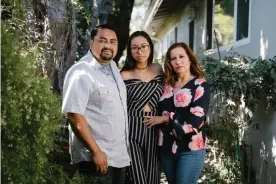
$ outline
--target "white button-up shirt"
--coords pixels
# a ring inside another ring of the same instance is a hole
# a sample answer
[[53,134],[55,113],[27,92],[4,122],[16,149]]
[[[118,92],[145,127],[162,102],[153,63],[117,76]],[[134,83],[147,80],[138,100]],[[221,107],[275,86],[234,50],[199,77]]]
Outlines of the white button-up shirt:
[[[72,66],[68,71],[65,78],[63,90],[63,98],[62,109],[63,113],[77,113],[83,115],[86,119],[92,135],[102,151],[107,155],[108,166],[121,168],[130,165],[130,158],[128,152],[128,126],[126,96],[126,89],[117,67],[114,61],[110,62],[111,67],[114,77],[109,75],[103,69],[103,68],[92,55],[89,50],[88,53],[77,63]],[[92,157],[91,153],[76,136],[69,125],[69,138],[70,152],[72,164],[84,161],[91,161]]]

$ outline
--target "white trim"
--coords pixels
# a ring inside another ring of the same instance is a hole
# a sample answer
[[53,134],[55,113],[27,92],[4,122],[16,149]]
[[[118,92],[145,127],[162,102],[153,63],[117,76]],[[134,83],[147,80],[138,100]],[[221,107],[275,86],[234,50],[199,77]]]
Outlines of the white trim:
[[[229,45],[221,46],[219,48],[220,52],[227,51],[233,49],[249,44],[251,41],[251,18],[252,4],[252,0],[249,0],[249,6],[248,31],[248,37],[240,40],[236,41],[237,21],[237,11],[238,5],[237,1],[239,0],[235,0],[234,3],[234,28],[233,43],[227,44]],[[218,53],[218,49],[217,48],[213,48],[213,49],[209,49],[203,52],[204,55],[209,55],[213,54]],[[213,47],[214,43],[213,39],[214,35],[214,21],[212,21],[212,47]],[[214,6],[215,0],[213,0],[213,20],[214,18]]]
[[[225,51],[231,51],[229,50],[233,49],[246,45],[250,43],[250,39],[248,38],[247,38],[237,41],[225,46],[220,46],[219,48],[220,52]],[[218,52],[217,48],[213,48],[215,49],[210,49],[203,52],[203,54],[207,56],[207,55],[211,55],[217,53],[218,53]]]
[[238,2],[237,1],[239,0],[235,0],[234,3],[234,29],[233,36],[233,40],[235,43],[237,39],[237,35],[236,37],[237,33],[237,14]]
[[252,11],[252,0],[249,0],[249,4],[250,2],[249,7],[249,13],[248,17],[249,15],[248,22],[248,37],[250,43],[251,37],[251,17],[252,13],[251,15]]
[[[205,50],[207,46],[207,35],[206,37],[207,31],[207,1],[209,0],[205,0],[204,6],[205,4],[203,19],[204,17],[204,30],[203,31],[205,32],[205,36],[203,37],[204,41],[204,45],[203,45],[202,44],[202,40],[201,41],[200,45],[202,45],[200,47],[204,46],[203,47],[204,49]],[[202,38],[201,36],[201,40]]]
[[212,13],[212,30],[211,37],[212,41],[211,48],[213,47],[214,41],[214,20],[213,22],[214,16],[214,12],[215,0],[213,0],[213,4]]
[[163,1],[164,0],[156,0],[154,5],[149,14],[148,18],[147,18],[143,28],[143,30],[146,30],[148,27],[154,16],[158,10]]

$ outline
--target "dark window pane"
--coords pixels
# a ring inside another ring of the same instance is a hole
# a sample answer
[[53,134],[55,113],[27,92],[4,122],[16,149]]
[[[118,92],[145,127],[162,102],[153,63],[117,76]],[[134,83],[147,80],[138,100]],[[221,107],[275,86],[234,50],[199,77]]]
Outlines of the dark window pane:
[[206,37],[206,50],[211,49],[212,47],[212,34],[213,18],[213,0],[207,0],[207,13],[206,17],[207,21],[206,19],[207,24],[206,27],[207,25],[206,32],[207,30]]
[[212,21],[213,17],[213,0],[207,0],[207,16],[206,14],[207,20],[206,19],[207,25],[207,26],[206,30],[207,28],[206,41],[206,50],[211,49],[212,47],[212,29],[213,19]]
[[248,37],[249,18],[249,0],[238,0],[237,9],[237,29],[236,36],[237,40],[240,40]]
[[194,20],[192,20],[189,24],[189,46],[193,51],[194,47]]

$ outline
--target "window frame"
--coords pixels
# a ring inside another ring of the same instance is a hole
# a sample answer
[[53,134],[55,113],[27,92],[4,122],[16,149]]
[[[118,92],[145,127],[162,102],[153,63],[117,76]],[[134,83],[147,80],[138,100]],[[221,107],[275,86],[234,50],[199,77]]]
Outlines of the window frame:
[[[222,51],[226,51],[231,49],[236,48],[249,44],[251,41],[251,20],[252,4],[252,0],[249,0],[249,4],[248,31],[248,37],[240,40],[237,40],[237,16],[238,0],[234,0],[234,23],[233,42],[227,45],[221,46],[219,46],[219,48],[213,48],[213,47],[215,43],[216,42],[212,41],[212,48],[210,49],[206,49],[204,53],[204,55],[208,55],[213,54],[218,52],[218,49],[219,49],[220,53]],[[212,21],[212,33],[211,38],[214,38],[214,12],[215,0],[213,0],[213,4]],[[205,7],[205,11],[206,11],[205,15],[206,15],[205,21],[205,25],[206,25],[207,25],[207,0],[206,0]],[[205,36],[205,43],[207,44],[207,40]],[[207,27],[205,26],[205,29],[207,29]],[[207,47],[207,45],[205,46]]]

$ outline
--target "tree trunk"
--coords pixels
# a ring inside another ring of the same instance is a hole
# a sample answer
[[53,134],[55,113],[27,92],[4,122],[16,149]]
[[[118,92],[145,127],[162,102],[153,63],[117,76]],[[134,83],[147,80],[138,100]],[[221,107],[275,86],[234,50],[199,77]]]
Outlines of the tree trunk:
[[[97,23],[104,24],[108,23],[112,25],[117,29],[119,44],[118,53],[114,60],[117,62],[121,57],[126,46],[129,35],[129,25],[132,9],[134,4],[134,0],[79,0],[75,2],[72,0],[24,0],[27,2],[25,6],[28,11],[28,19],[30,31],[30,36],[35,41],[42,41],[44,56],[42,62],[41,60],[43,74],[48,77],[53,81],[53,90],[61,94],[64,77],[67,71],[74,63],[77,60],[85,54],[89,48],[90,33]],[[34,33],[40,32],[41,36],[37,37]],[[77,52],[79,53],[79,57],[77,59]],[[77,2],[79,6],[75,6]],[[77,45],[78,41],[81,45]],[[36,23],[34,25],[34,19]]]
[[44,33],[45,43],[51,43],[46,45],[45,50],[46,65],[45,66],[48,76],[53,80],[53,88],[55,92],[62,93],[63,80],[65,75],[67,71],[74,63],[76,59],[77,43],[76,27],[75,20],[75,12],[74,7],[71,1],[63,0],[58,1],[54,0],[48,0],[46,4],[47,16],[45,20],[45,26]]

